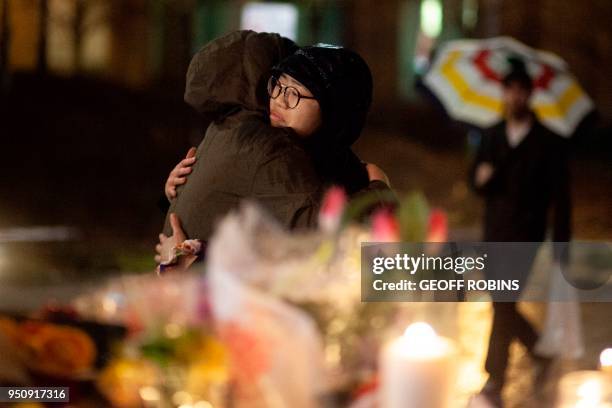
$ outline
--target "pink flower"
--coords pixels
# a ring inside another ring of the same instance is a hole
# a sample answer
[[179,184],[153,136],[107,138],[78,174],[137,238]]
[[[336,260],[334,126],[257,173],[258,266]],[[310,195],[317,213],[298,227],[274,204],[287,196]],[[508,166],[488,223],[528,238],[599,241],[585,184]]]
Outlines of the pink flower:
[[429,213],[428,230],[426,242],[446,242],[448,234],[447,217],[446,213],[442,210],[438,209],[434,209]]
[[327,232],[331,232],[337,230],[339,226],[343,212],[347,202],[347,197],[343,188],[336,186],[334,186],[328,189],[324,197],[322,206],[319,215],[319,225],[321,229]]
[[372,225],[372,236],[374,241],[379,242],[397,242],[400,238],[400,228],[399,223],[390,210],[386,209],[380,209],[373,214],[371,223]]
[[262,338],[263,333],[255,333],[245,328],[234,322],[222,323],[218,329],[220,337],[230,352],[230,357],[232,377],[241,385],[251,384],[257,382],[260,377],[269,370],[270,366],[271,352],[274,348],[267,339]]

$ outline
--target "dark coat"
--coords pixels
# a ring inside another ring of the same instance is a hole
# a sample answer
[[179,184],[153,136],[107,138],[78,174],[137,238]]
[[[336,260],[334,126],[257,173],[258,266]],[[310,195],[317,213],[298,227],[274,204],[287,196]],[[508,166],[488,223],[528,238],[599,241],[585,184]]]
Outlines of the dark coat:
[[[570,240],[570,200],[568,162],[568,142],[550,131],[535,120],[532,128],[519,145],[513,148],[507,142],[505,120],[485,132],[470,173],[470,183],[475,190],[484,196],[486,204],[484,226],[484,241],[540,242],[545,239],[549,209],[554,209],[553,220],[553,242],[566,242]],[[489,162],[494,167],[494,172],[490,180],[479,188],[474,185],[476,167],[482,162]]]
[[[171,203],[169,211],[177,213],[188,237],[208,240],[217,221],[246,198],[255,199],[283,225],[289,229],[315,225],[324,190],[330,182],[338,182],[354,190],[368,187],[367,172],[354,154],[348,150],[328,155],[342,161],[336,164],[336,174],[344,175],[344,179],[334,180],[328,177],[329,161],[318,165],[308,148],[290,129],[270,127],[267,112],[268,99],[265,86],[271,68],[296,48],[293,43],[275,34],[256,33],[251,31],[238,31],[209,43],[196,54],[189,67],[185,100],[201,114],[213,120],[197,150],[195,164],[186,184],[177,189],[178,196]],[[167,218],[164,233],[171,234]]]

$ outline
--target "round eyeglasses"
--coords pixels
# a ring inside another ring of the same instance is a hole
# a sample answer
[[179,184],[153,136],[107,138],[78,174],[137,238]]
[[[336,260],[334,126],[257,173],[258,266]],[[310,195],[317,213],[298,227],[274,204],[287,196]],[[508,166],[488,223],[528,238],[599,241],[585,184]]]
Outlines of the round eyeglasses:
[[314,97],[301,95],[299,91],[295,87],[291,86],[286,86],[280,83],[279,79],[273,76],[268,80],[267,90],[269,95],[272,99],[276,99],[283,92],[283,98],[285,106],[289,109],[293,109],[297,107],[301,99],[317,99]]

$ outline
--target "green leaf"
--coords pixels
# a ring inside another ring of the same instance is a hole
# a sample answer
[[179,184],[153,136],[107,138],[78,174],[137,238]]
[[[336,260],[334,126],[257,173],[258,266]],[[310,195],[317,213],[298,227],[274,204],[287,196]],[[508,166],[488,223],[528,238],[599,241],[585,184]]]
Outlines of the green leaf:
[[383,202],[387,202],[391,203],[395,201],[396,197],[394,193],[390,190],[384,190],[380,191],[370,191],[366,193],[358,195],[358,196],[348,202],[342,217],[341,226],[343,227],[354,221],[358,221],[369,210],[376,204]]
[[428,204],[423,194],[418,191],[412,191],[401,201],[397,214],[400,225],[400,232],[402,241],[407,242],[422,242],[426,239],[427,235],[429,208]]

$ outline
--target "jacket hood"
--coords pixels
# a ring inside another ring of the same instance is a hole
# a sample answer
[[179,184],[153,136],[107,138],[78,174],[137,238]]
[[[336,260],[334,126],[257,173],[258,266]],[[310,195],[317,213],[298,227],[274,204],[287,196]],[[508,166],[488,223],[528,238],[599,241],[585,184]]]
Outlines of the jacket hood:
[[273,66],[298,48],[292,41],[277,34],[267,33],[258,33],[248,30],[242,30],[233,32],[210,42],[200,49],[192,59],[187,72],[184,100],[199,113],[215,119],[224,116],[238,108],[266,112],[268,105],[266,85]]

